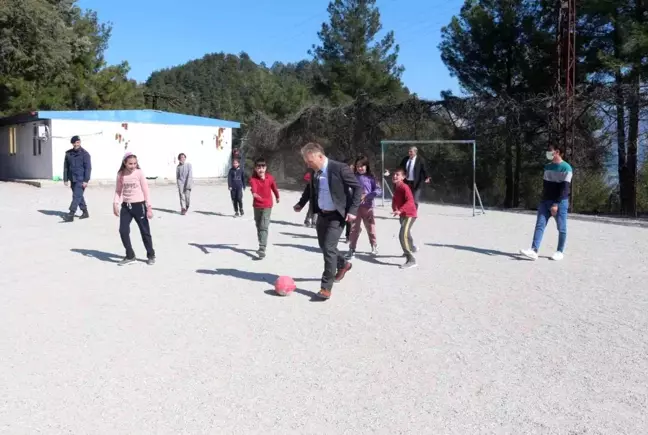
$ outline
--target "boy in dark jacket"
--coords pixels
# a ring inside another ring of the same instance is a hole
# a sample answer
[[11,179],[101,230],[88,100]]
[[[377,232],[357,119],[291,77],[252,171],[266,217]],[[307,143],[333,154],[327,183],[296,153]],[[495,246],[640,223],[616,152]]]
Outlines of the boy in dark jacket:
[[266,172],[266,164],[265,160],[260,158],[255,161],[255,167],[254,172],[250,180],[250,187],[253,197],[254,216],[256,225],[259,244],[259,248],[257,252],[259,259],[265,258],[266,254],[267,241],[273,203],[272,195],[274,194],[277,203],[279,203],[279,192],[274,177]]
[[[309,205],[304,223],[305,226],[311,228],[315,228],[317,219],[317,214],[314,214],[312,201],[309,201]],[[310,171],[307,171],[303,178],[305,182],[307,187],[310,188],[311,184],[311,175]]]
[[411,227],[417,219],[417,210],[413,194],[410,188],[405,182],[406,175],[404,169],[398,169],[393,174],[394,191],[392,201],[392,205],[393,215],[400,217],[401,228],[399,234],[399,240],[405,256],[407,260],[405,264],[401,266],[402,269],[416,267],[417,264],[413,254],[415,249],[411,232]]
[[240,162],[238,158],[235,158],[232,162],[232,167],[229,171],[228,176],[228,187],[230,192],[236,218],[244,215],[242,198],[243,200],[243,191],[245,190],[247,179],[245,172],[240,166]]
[[64,218],[65,221],[70,222],[74,220],[75,214],[78,208],[82,209],[82,214],[79,219],[85,219],[89,217],[87,206],[84,197],[84,191],[90,181],[91,171],[91,158],[89,153],[81,147],[81,142],[79,136],[75,136],[70,140],[73,148],[65,152],[63,177],[65,186],[70,185],[73,193],[72,201],[70,205],[69,212]]

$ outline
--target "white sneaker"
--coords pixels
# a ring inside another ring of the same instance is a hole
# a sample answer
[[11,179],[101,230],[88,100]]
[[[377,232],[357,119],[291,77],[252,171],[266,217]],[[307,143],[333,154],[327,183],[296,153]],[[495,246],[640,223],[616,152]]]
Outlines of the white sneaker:
[[562,252],[558,251],[556,253],[555,252],[551,258],[554,261],[559,261],[563,260],[564,256],[564,255]]
[[531,260],[537,260],[538,258],[538,253],[531,249],[526,249],[528,250],[520,250],[520,254],[527,258]]
[[371,254],[374,256],[377,256],[378,254],[378,247],[379,246],[376,245],[372,246]]

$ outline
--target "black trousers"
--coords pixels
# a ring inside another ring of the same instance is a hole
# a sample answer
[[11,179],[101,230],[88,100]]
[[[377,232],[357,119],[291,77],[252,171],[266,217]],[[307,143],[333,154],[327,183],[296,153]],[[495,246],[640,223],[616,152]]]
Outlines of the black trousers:
[[345,238],[348,240],[350,238],[350,234],[351,230],[353,224],[350,222],[346,222],[346,220],[344,224],[345,230]]
[[422,190],[422,184],[416,188],[415,189],[414,184],[412,181],[406,180],[406,184],[409,186],[412,191],[414,198],[414,199],[417,211],[419,207],[419,203]]
[[333,286],[335,277],[337,270],[343,268],[346,262],[345,257],[338,251],[338,243],[344,227],[344,220],[338,212],[333,212],[329,213],[320,213],[317,220],[316,229],[319,246],[323,252],[324,262],[324,270],[321,281],[321,289],[331,290]]
[[242,187],[232,187],[231,191],[230,189],[231,198],[235,213],[243,213],[243,191]]
[[149,220],[146,215],[146,206],[145,202],[139,202],[137,203],[122,203],[120,215],[120,224],[119,231],[122,242],[125,249],[127,258],[134,258],[135,254],[131,244],[130,233],[130,223],[134,219],[140,231],[141,235],[147,254],[147,258],[155,258],[155,253],[153,246]]
[[71,213],[75,213],[79,207],[83,211],[87,211],[87,205],[84,198],[84,190],[82,182],[71,182],[70,184],[73,195],[72,201],[70,205],[69,209]]

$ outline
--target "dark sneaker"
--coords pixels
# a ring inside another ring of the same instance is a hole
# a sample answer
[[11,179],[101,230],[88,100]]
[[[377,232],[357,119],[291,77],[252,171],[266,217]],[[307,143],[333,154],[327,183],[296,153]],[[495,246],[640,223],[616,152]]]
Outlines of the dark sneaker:
[[124,265],[134,264],[136,261],[136,257],[130,258],[127,257],[123,259],[117,264],[120,266],[126,266]]
[[181,211],[181,215],[186,215],[187,211],[188,210],[183,208]]
[[356,253],[355,249],[350,249],[345,255],[345,259],[350,260],[354,258]]
[[417,263],[415,259],[411,258],[409,259],[408,259],[406,263],[400,266],[401,269],[407,269],[417,267]]
[[266,253],[265,250],[258,249],[257,254],[259,259],[264,259],[266,257]]
[[63,220],[66,222],[73,222],[75,217],[75,213],[70,212],[63,216]]
[[151,265],[151,266],[155,264],[156,260],[156,258],[155,257],[151,257],[147,259],[147,265]]
[[240,215],[237,211],[234,216],[236,218],[240,217]]
[[349,272],[352,268],[352,263],[348,262],[346,262],[344,266],[340,269],[338,271],[335,277],[335,282],[340,282],[345,276],[347,272]]
[[242,210],[240,213],[241,218],[242,217],[244,216],[244,212]]
[[90,217],[88,211],[89,210],[84,210],[83,209],[82,214],[79,218],[80,219],[86,219]]

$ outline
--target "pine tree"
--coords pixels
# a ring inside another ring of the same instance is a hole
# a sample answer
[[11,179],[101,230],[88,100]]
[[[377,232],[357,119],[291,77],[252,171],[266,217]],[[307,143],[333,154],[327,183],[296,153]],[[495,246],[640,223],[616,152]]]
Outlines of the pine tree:
[[314,45],[309,53],[313,56],[319,67],[315,77],[315,92],[328,99],[334,104],[338,104],[362,97],[374,100],[386,100],[405,93],[400,77],[405,69],[397,63],[399,47],[395,42],[393,31],[388,31],[381,40],[377,40],[377,35],[382,29],[379,11],[375,4],[376,0],[334,0],[329,3],[328,10],[331,22],[323,23],[319,33],[320,45]]

